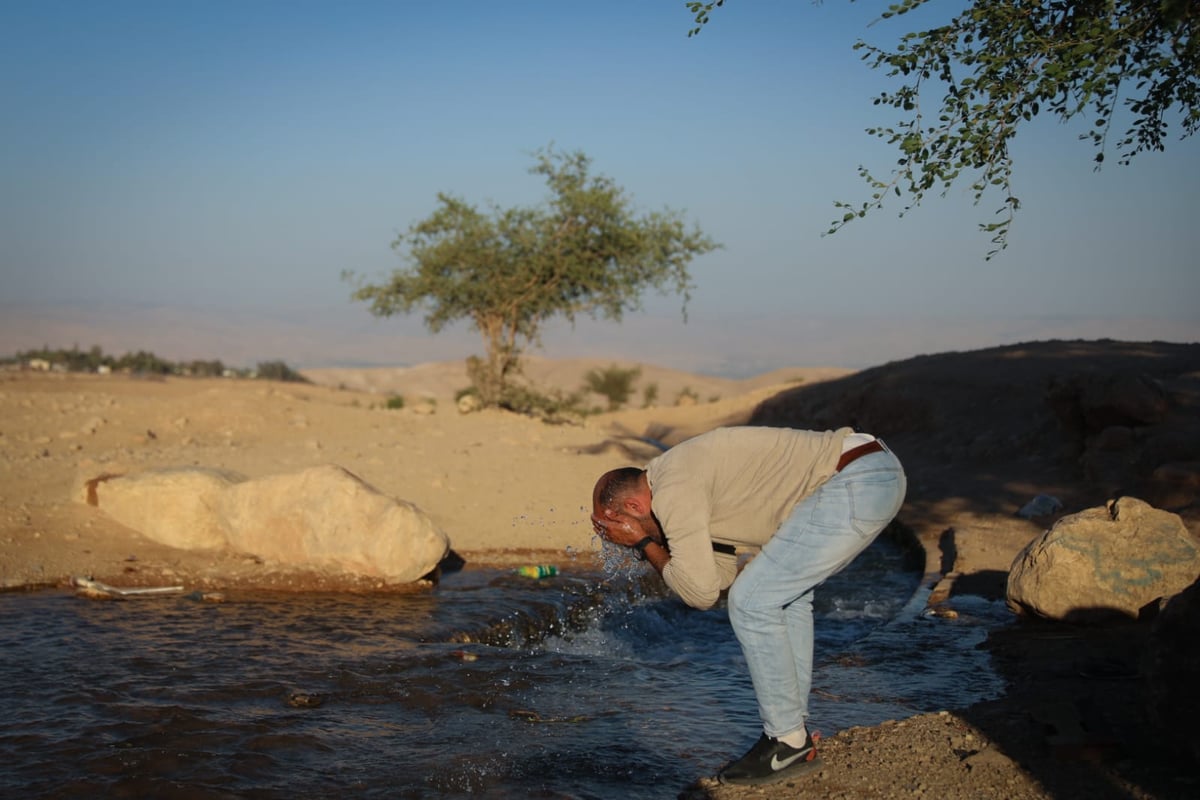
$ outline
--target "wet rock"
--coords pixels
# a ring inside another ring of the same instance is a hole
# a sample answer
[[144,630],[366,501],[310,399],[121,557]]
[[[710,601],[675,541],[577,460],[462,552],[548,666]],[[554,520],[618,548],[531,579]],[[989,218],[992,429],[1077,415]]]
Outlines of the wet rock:
[[288,694],[287,703],[288,705],[295,708],[317,708],[323,705],[324,700],[320,695],[312,693],[298,691],[294,691]]
[[1136,618],[1145,606],[1184,589],[1200,576],[1200,548],[1178,515],[1152,507],[1139,499],[1127,497],[1064,518],[1024,548],[1015,558],[1007,581],[1007,603],[1014,611],[1069,622],[1099,622],[1117,617]]

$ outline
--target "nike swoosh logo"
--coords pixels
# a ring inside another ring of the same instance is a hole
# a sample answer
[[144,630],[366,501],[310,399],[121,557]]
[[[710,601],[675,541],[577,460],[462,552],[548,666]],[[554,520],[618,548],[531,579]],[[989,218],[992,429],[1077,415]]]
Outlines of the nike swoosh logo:
[[779,771],[789,766],[798,760],[805,758],[811,754],[811,749],[807,749],[781,760],[777,755],[773,755],[770,762],[771,771]]

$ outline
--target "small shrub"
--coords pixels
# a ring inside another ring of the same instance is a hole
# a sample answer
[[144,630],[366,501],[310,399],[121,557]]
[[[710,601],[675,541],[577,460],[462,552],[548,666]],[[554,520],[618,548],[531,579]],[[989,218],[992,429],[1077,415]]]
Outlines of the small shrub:
[[641,373],[641,369],[637,367],[625,369],[613,365],[603,370],[596,369],[590,370],[584,377],[585,388],[608,399],[608,411],[614,411],[620,408],[628,399],[632,393],[634,384]]
[[556,389],[547,394],[527,386],[509,385],[505,390],[500,404],[501,408],[525,415],[536,417],[548,422],[558,423],[571,421],[576,418],[586,415],[587,411],[582,406],[583,398],[580,392],[566,394]]
[[261,379],[289,382],[311,383],[308,379],[292,369],[282,360],[259,362],[256,371],[256,376]]
[[402,395],[392,395],[387,398],[385,406],[387,409],[394,410],[404,409],[405,401]]
[[659,387],[657,383],[650,383],[643,388],[642,395],[642,408],[648,408],[654,405],[658,398]]

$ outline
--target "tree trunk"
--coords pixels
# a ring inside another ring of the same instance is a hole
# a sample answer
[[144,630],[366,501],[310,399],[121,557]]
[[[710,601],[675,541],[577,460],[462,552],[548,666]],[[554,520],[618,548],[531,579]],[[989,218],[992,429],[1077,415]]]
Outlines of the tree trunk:
[[518,363],[519,355],[510,337],[505,335],[504,326],[500,321],[482,320],[477,323],[484,336],[486,355],[486,361],[475,356],[468,358],[467,363],[468,376],[479,395],[483,407],[496,407],[502,405],[506,393],[508,377]]

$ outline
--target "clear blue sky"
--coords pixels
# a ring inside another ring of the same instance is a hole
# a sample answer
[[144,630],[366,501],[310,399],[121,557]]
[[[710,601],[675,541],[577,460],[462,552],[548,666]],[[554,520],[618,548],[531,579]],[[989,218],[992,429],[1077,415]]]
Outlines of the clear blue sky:
[[[693,263],[696,290],[687,327],[679,321],[677,299],[648,298],[646,315],[624,327],[593,326],[547,339],[547,354],[588,349],[661,360],[725,344],[726,360],[864,365],[910,354],[1081,331],[1088,337],[1199,339],[1200,141],[1171,139],[1167,151],[1093,173],[1091,146],[1076,140],[1081,128],[1042,120],[1018,138],[1015,192],[1024,200],[1006,252],[987,262],[988,238],[975,229],[1001,203],[998,196],[975,208],[964,185],[897,220],[900,202],[825,238],[836,200],[865,200],[860,163],[885,173],[895,154],[863,131],[896,119],[869,101],[890,84],[850,49],[858,37],[889,46],[916,23],[904,18],[868,27],[884,3],[730,0],[698,38],[686,38],[692,20],[682,0],[389,2],[5,0],[0,11],[0,306],[12,322],[0,336],[0,351],[56,341],[49,320],[67,321],[62,334],[120,351],[168,341],[152,321],[128,328],[148,308],[160,324],[210,310],[243,324],[309,323],[260,354],[242,339],[238,354],[196,325],[190,348],[233,362],[280,356],[302,362],[342,359],[421,361],[450,352],[422,342],[419,320],[378,322],[349,300],[344,268],[377,278],[401,263],[389,247],[397,233],[433,210],[440,190],[479,204],[535,205],[545,189],[527,170],[539,146],[584,151],[644,209],[679,208],[726,247]],[[339,356],[312,346],[288,350],[304,331],[319,340],[346,339]],[[863,340],[852,355],[821,351],[836,331]],[[410,335],[400,352],[378,352],[387,324]],[[661,333],[663,349],[648,348],[638,326]],[[374,325],[356,351],[354,325]]]

